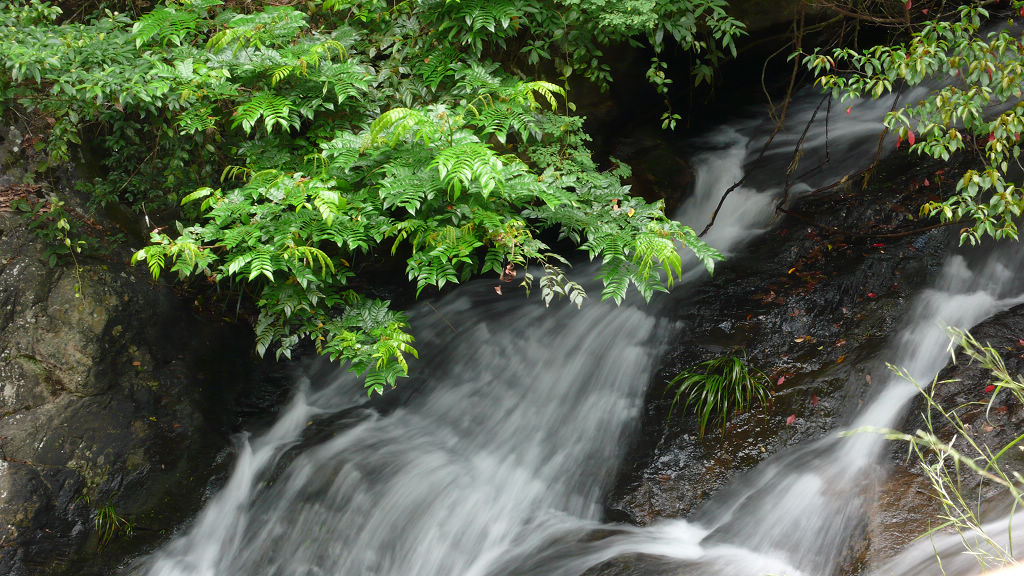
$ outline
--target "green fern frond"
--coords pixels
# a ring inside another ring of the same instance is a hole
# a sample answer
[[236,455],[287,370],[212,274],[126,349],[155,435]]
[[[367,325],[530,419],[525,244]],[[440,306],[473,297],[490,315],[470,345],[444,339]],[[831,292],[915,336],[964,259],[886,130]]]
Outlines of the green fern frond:
[[213,35],[207,44],[208,49],[215,52],[231,47],[233,54],[245,48],[283,47],[292,44],[302,31],[308,28],[308,14],[289,6],[267,6],[263,10],[248,14],[235,15],[227,23],[227,28]]
[[426,54],[416,65],[413,72],[419,76],[427,86],[434,90],[447,78],[455,76],[454,64],[460,60],[460,53],[450,46],[443,46],[435,48]]
[[406,108],[394,108],[382,114],[373,121],[366,133],[363,145],[363,150],[384,143],[392,147],[407,138],[414,140],[422,140],[426,145],[436,140],[439,131],[432,119],[421,110]]
[[568,279],[560,268],[552,265],[545,265],[545,275],[541,278],[540,283],[542,294],[542,298],[546,307],[550,305],[550,303],[555,296],[568,298],[570,302],[580,308],[583,302],[586,297],[586,293],[583,287],[577,283]]
[[154,37],[158,38],[163,45],[170,43],[179,46],[183,44],[186,38],[196,32],[200,19],[200,15],[193,11],[178,10],[170,6],[157,8],[139,18],[132,27],[131,33],[138,48]]
[[237,108],[234,115],[233,128],[241,124],[246,133],[250,133],[262,116],[265,129],[269,135],[275,126],[279,126],[286,131],[299,126],[299,121],[294,109],[294,105],[287,99],[279,95],[263,92],[256,95],[251,99]]
[[455,198],[458,198],[462,191],[469,188],[473,180],[479,183],[482,195],[486,198],[495,187],[501,188],[503,184],[502,169],[503,165],[496,152],[486,145],[478,142],[470,142],[443,149],[437,155],[434,161],[442,181]]
[[467,63],[459,62],[455,67],[456,84],[454,88],[456,93],[477,95],[494,91],[501,85],[501,77],[496,73],[499,65],[493,62],[481,62],[474,60]]
[[192,107],[187,109],[180,115],[177,123],[180,134],[193,134],[199,132],[204,132],[214,127],[219,117],[213,115],[212,107],[208,105],[201,105]]
[[333,94],[338,105],[347,100],[357,100],[363,97],[369,89],[372,76],[362,65],[352,61],[347,61],[321,66],[316,77],[323,87],[322,93],[325,98],[330,90]]

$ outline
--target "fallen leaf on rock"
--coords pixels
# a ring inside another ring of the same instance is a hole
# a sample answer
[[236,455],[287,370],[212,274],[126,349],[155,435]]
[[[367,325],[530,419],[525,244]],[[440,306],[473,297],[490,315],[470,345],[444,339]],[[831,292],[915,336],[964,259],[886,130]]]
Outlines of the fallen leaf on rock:
[[867,295],[868,298],[876,298],[877,296],[876,294],[872,292],[868,292]]
[[777,381],[777,386],[781,386],[785,381],[786,380],[786,376],[784,375],[782,376],[780,376]]
[[811,401],[812,407],[817,407],[819,400],[819,399],[816,394],[812,394]]
[[837,360],[836,362],[837,364],[842,363],[845,359],[845,355],[841,355]]
[[790,426],[791,425],[795,422],[796,418],[796,414],[791,414],[786,420],[786,426]]
[[985,394],[990,393],[994,391],[996,387],[996,386],[991,384],[987,386],[986,386],[984,390]]

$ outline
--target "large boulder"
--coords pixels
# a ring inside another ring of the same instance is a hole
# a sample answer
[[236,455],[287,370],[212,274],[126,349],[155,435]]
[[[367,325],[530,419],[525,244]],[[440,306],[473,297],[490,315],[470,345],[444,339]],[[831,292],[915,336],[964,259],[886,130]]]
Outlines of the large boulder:
[[205,319],[166,285],[152,282],[146,273],[115,262],[66,262],[51,268],[45,248],[17,216],[0,211],[0,573],[15,575],[72,573],[102,573],[107,565],[122,559],[125,551],[158,537],[160,531],[181,521],[203,496],[218,453],[224,449],[237,418],[236,400],[252,391],[258,379],[249,328]]

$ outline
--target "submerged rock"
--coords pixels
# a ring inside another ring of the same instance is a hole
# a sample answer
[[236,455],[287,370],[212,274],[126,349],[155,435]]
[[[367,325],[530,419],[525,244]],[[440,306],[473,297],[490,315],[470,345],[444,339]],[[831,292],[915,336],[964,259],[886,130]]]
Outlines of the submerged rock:
[[101,573],[131,547],[144,546],[166,527],[175,525],[202,498],[217,456],[235,425],[237,398],[253,389],[258,381],[249,329],[204,320],[166,286],[152,283],[143,272],[114,263],[49,266],[43,248],[16,217],[0,211],[0,574],[71,574]]

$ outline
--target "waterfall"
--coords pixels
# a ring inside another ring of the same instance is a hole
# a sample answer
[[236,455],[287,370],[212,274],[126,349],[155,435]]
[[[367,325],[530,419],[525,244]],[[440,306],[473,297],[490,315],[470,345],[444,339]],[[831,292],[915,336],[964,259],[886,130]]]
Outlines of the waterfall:
[[[560,302],[547,309],[536,299],[495,295],[492,281],[477,281],[409,312],[422,359],[412,364],[412,377],[381,401],[367,402],[357,379],[338,371],[310,370],[272,429],[239,439],[231,476],[193,521],[163,547],[125,569],[131,574],[155,576],[475,575],[575,574],[618,554],[637,552],[681,559],[697,574],[823,574],[834,564],[854,520],[870,499],[882,440],[868,435],[819,441],[773,457],[712,500],[690,521],[665,521],[647,528],[601,525],[602,501],[641,415],[645,389],[675,327],[658,316],[667,299],[658,297],[649,305],[599,303],[594,296],[579,310]],[[945,361],[944,325],[967,326],[1020,299],[1012,290],[1016,268],[972,264],[957,256],[948,262],[942,282],[918,298],[907,329],[894,343],[891,360],[926,382]],[[783,186],[778,180],[819,100],[812,94],[793,104],[794,129],[780,134],[747,183],[732,192],[707,241],[727,253],[735,252],[771,223],[772,207]],[[700,230],[725,190],[741,178],[769,130],[751,119],[720,128],[697,143],[708,150],[693,156],[697,185],[678,218]],[[792,182],[791,194],[806,192],[872,157],[882,116],[892,101],[857,103],[855,113],[831,114],[828,173],[813,172],[827,141],[819,126],[808,135],[802,162],[809,174]],[[913,393],[911,385],[892,379],[856,424],[888,425]],[[614,534],[600,539],[589,537],[596,529]]]

